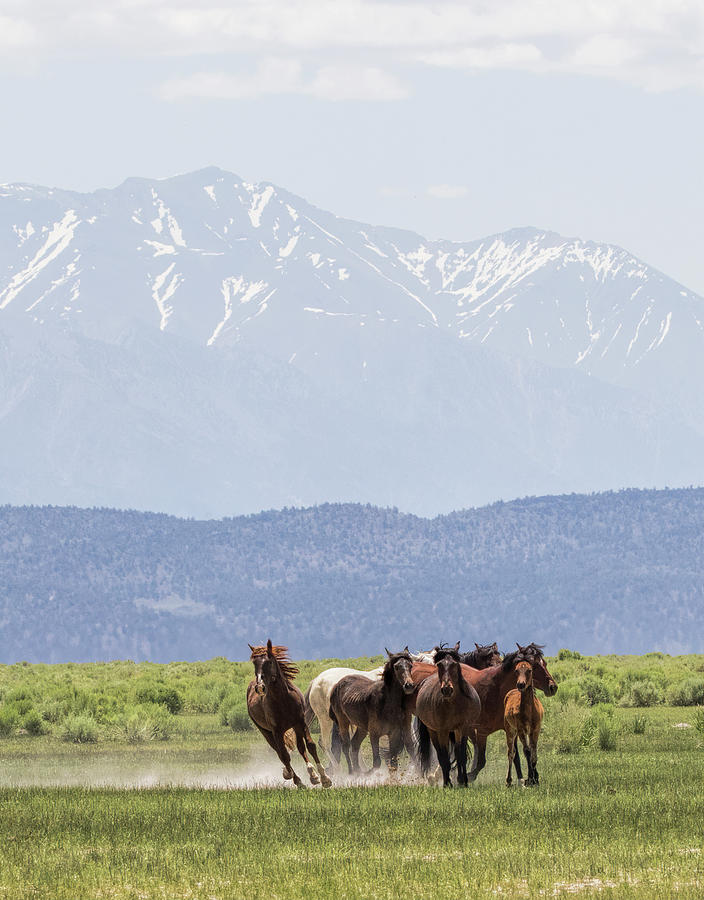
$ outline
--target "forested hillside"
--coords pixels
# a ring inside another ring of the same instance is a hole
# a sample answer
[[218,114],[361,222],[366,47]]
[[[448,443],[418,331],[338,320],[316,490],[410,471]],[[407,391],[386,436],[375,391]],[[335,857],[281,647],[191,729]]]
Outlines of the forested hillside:
[[400,646],[427,647],[440,640],[493,641],[507,648],[514,640],[546,642],[549,652],[566,645],[587,652],[704,652],[704,488],[531,498],[460,512],[430,520],[370,506],[343,504],[269,512],[233,519],[198,521],[130,511],[49,507],[0,507],[0,661],[76,661],[124,658],[163,660],[247,655],[247,645],[270,637],[301,656],[354,655]]

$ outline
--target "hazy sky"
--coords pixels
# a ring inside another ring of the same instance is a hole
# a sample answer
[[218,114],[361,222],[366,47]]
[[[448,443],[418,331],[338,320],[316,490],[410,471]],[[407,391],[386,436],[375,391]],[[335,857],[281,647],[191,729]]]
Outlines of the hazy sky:
[[82,190],[113,186],[132,175],[162,177],[215,164],[254,181],[271,180],[342,216],[413,229],[427,236],[466,240],[521,225],[537,225],[569,235],[617,243],[704,295],[704,4],[699,0],[503,0],[426,3],[358,0],[234,0],[220,6],[165,0],[0,0],[0,108],[3,136],[0,146],[0,182],[25,181]]

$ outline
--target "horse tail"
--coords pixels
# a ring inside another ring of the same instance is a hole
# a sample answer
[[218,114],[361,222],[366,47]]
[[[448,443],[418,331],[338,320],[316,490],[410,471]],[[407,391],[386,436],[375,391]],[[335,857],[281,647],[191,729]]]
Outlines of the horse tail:
[[308,687],[304,695],[304,719],[306,727],[310,728],[312,722],[315,717],[315,714],[310,703],[310,695],[312,683]]
[[420,762],[421,772],[423,776],[427,775],[430,768],[431,760],[431,747],[430,734],[426,725],[419,719],[417,719],[416,737],[417,741],[418,757]]

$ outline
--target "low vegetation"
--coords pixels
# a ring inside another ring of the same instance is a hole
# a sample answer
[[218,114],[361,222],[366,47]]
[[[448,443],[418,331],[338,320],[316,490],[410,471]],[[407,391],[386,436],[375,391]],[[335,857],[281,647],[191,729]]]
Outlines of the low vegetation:
[[[490,738],[487,768],[470,789],[447,791],[411,783],[367,788],[233,790],[254,772],[280,775],[280,766],[258,733],[249,728],[243,699],[252,665],[220,658],[200,663],[0,666],[0,898],[69,900],[182,898],[186,900],[368,898],[444,896],[533,898],[537,897],[626,898],[701,897],[704,886],[704,792],[704,708],[689,703],[704,667],[704,656],[585,657],[566,650],[547,664],[561,686],[555,698],[544,698],[546,713],[539,748],[541,787],[506,789],[504,734]],[[300,685],[304,688],[316,672],[339,661],[301,662]],[[648,683],[657,687],[657,703],[636,705],[634,688]],[[377,664],[377,657],[343,661],[361,669]],[[597,681],[609,691],[603,703],[593,689]]]

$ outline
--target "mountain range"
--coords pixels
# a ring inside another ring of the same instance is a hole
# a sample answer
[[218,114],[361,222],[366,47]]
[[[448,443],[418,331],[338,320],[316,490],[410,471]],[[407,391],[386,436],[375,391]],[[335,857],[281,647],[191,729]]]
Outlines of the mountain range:
[[409,644],[414,650],[460,639],[466,648],[497,640],[503,650],[532,641],[543,642],[551,655],[563,646],[589,653],[704,652],[704,488],[530,498],[428,519],[360,504],[333,504],[202,522],[133,511],[47,507],[0,507],[0,661],[83,661],[126,658],[160,661],[207,658],[220,654],[237,660],[248,657],[247,643],[286,643],[296,657],[316,658],[377,653]]
[[251,184],[232,174],[213,168],[163,180],[131,178],[117,188],[86,194],[19,184],[0,189],[0,500],[15,504],[43,503],[147,509],[204,518],[331,501],[369,502],[426,515],[527,495],[704,483],[704,300],[621,249],[526,227],[465,244],[426,239],[411,232],[353,222],[323,211],[271,183]]

